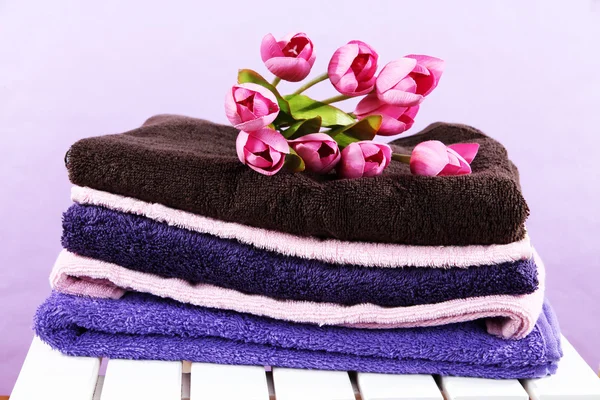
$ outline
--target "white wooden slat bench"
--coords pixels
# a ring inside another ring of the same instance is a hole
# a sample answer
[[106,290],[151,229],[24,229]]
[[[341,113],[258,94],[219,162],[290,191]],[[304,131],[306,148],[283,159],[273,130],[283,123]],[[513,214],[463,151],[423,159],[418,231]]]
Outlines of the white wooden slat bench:
[[236,366],[181,362],[109,360],[104,376],[99,376],[101,360],[97,358],[71,357],[63,355],[34,338],[11,396],[11,400],[123,400],[141,399],[146,400],[342,400],[492,400],[600,400],[600,380],[565,338],[563,338],[564,357],[561,361],[556,375],[536,380],[497,380],[419,375],[395,375],[309,370],[247,366]]

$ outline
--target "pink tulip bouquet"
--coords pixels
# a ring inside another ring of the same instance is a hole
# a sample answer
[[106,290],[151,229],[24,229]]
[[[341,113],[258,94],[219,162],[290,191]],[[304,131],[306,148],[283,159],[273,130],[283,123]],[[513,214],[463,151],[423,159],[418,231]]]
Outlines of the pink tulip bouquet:
[[[293,33],[278,41],[269,33],[261,42],[261,57],[267,68],[275,77],[271,83],[253,70],[243,69],[239,71],[237,84],[228,91],[225,102],[225,114],[233,126],[240,130],[236,145],[237,154],[241,162],[261,174],[274,175],[285,166],[295,172],[307,171],[320,174],[327,174],[334,170],[340,178],[356,178],[380,175],[393,160],[410,164],[412,174],[430,176],[459,175],[472,173],[470,165],[478,150],[478,144],[461,143],[447,146],[438,141],[426,141],[416,146],[411,155],[393,154],[390,145],[372,142],[376,135],[388,136],[402,133],[410,129],[424,99],[437,87],[444,68],[444,60],[424,55],[409,55],[389,63],[377,74],[379,56],[373,48],[362,41],[354,40],[336,50],[330,60],[327,72],[303,84],[293,94],[281,95],[276,87],[281,80],[300,82],[308,76],[315,61],[313,42],[303,33]],[[317,101],[303,94],[306,89],[328,79],[340,94],[325,100]],[[331,104],[363,95],[353,112],[345,112]]]

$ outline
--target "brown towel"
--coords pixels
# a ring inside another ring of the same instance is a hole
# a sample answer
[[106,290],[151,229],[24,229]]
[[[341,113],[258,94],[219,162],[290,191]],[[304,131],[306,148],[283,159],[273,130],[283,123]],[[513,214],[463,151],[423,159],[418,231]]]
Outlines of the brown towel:
[[75,184],[156,203],[218,219],[296,234],[351,240],[427,245],[503,244],[519,240],[525,235],[524,222],[530,212],[520,190],[517,169],[508,159],[506,150],[501,144],[473,128],[463,125],[434,123],[418,134],[396,140],[392,146],[395,152],[409,154],[417,143],[427,140],[439,140],[447,144],[462,142],[478,142],[481,149],[472,164],[472,175],[448,177],[411,176],[408,165],[393,161],[382,176],[350,180],[336,179],[334,175],[322,176],[282,171],[274,176],[264,176],[239,163],[235,148],[236,129],[203,120],[173,115],[159,115],[148,119],[142,127],[120,134],[83,139],[73,145],[66,156],[71,181]]

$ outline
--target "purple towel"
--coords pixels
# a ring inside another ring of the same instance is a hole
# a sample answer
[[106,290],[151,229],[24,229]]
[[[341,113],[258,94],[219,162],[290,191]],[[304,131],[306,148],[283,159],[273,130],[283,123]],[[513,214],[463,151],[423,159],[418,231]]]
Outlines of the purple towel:
[[75,204],[69,208],[63,219],[63,246],[73,253],[119,265],[128,269],[169,277],[179,278],[195,283],[207,283],[248,293],[265,295],[273,298],[337,303],[348,305],[367,303],[390,307],[437,303],[460,298],[505,294],[530,294],[538,287],[537,270],[534,260],[524,260],[516,262],[467,268],[429,268],[425,267],[381,268],[335,264],[289,256],[256,248],[233,240],[224,239],[175,227],[140,216],[118,212],[100,207]]
[[139,293],[130,293],[119,300],[97,299],[54,293],[38,309],[35,320],[35,330],[38,336],[53,347],[68,355],[134,359],[183,360],[228,364],[261,365],[300,368],[407,374],[434,374],[497,378],[532,378],[554,373],[561,354],[557,322],[551,309],[547,303],[532,333],[522,340],[506,340],[487,334],[484,323],[477,321],[435,327],[383,330],[367,330],[292,323],[228,311],[198,307]]

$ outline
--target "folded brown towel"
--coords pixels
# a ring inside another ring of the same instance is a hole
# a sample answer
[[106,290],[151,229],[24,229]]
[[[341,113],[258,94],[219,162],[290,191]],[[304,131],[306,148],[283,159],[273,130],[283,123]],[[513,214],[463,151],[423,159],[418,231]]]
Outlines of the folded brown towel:
[[310,235],[339,239],[426,245],[504,244],[524,238],[524,222],[530,212],[520,191],[517,169],[508,159],[506,150],[501,144],[473,128],[463,125],[440,123],[432,124],[418,134],[396,140],[392,144],[394,151],[409,154],[415,145],[426,140],[439,140],[447,144],[462,142],[478,142],[481,149],[472,164],[472,175],[440,177],[411,176],[408,165],[393,161],[382,176],[348,180],[310,174],[281,172],[271,177],[259,174],[240,163],[235,150],[236,129],[193,118],[171,115],[159,115],[148,119],[143,126],[125,133],[84,139],[74,144],[67,154],[67,165],[71,181],[75,184],[161,204],[218,219],[301,235]]

